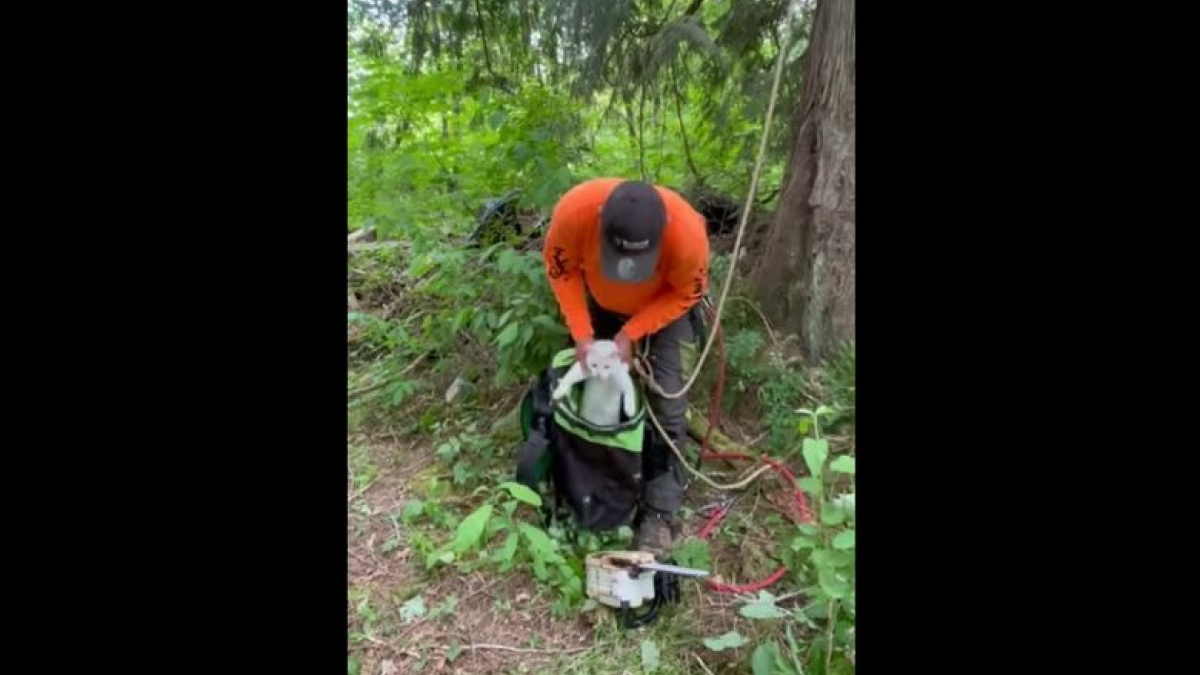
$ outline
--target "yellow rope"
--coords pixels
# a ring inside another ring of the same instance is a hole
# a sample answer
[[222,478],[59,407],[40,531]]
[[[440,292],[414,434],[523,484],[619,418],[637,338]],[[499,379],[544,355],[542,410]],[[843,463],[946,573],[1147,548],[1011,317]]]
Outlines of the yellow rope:
[[768,142],[781,76],[782,68],[790,41],[790,28],[797,4],[793,1],[789,6],[784,28],[785,33],[776,62],[771,93],[767,110],[764,129],[746,201],[742,213],[732,254],[724,285],[715,313],[715,319],[704,349],[689,379],[678,392],[670,393],[664,391],[654,379],[650,368],[640,361],[634,360],[635,368],[652,391],[666,399],[678,399],[685,395],[694,384],[711,349],[721,320],[725,303],[736,268],[744,234],[750,215],[760,176]]

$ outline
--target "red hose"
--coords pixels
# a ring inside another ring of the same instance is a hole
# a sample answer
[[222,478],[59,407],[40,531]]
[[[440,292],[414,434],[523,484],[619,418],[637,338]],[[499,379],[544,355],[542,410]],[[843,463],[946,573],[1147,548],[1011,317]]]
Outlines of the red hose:
[[[712,434],[718,423],[721,400],[723,396],[726,372],[725,346],[722,332],[719,325],[715,325],[716,336],[719,353],[718,362],[719,368],[709,409],[709,423],[700,450],[701,461],[714,460],[759,460],[769,465],[786,480],[788,485],[792,486],[800,520],[811,524],[814,520],[803,491],[796,486],[795,476],[781,463],[769,457],[757,457],[743,453],[726,453],[712,452],[708,449]],[[707,585],[711,590],[724,593],[754,593],[776,583],[787,571],[787,567],[781,567],[768,577],[756,582],[745,584],[729,584],[708,580]],[[726,507],[717,509],[701,529],[697,536],[703,540],[707,540],[730,509]],[[709,307],[710,320],[715,318],[715,312]]]
[[766,578],[757,582],[748,584],[727,584],[708,580],[708,587],[716,592],[729,593],[754,593],[767,587],[778,581],[787,571],[786,567],[780,567],[773,574]]

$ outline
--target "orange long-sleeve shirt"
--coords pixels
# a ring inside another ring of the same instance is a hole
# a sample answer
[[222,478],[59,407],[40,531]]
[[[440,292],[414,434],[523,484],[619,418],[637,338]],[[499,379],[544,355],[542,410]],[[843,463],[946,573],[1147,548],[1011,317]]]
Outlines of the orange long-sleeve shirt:
[[667,188],[656,187],[663,200],[667,215],[660,254],[654,276],[639,284],[618,283],[605,278],[602,272],[600,212],[607,197],[622,180],[617,178],[598,178],[579,184],[564,195],[554,209],[544,247],[543,254],[551,287],[563,313],[571,336],[577,341],[594,337],[587,305],[588,293],[600,307],[629,318],[623,329],[632,341],[656,332],[684,314],[702,298],[708,287],[709,247],[705,220],[677,193]]

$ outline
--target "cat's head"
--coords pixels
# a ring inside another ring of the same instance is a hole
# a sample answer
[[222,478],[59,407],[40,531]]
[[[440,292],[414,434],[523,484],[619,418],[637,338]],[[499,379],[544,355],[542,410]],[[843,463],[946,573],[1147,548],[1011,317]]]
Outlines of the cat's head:
[[588,351],[586,358],[586,365],[591,376],[603,379],[622,371],[627,370],[628,366],[621,361],[620,354],[615,342],[608,340],[596,340]]

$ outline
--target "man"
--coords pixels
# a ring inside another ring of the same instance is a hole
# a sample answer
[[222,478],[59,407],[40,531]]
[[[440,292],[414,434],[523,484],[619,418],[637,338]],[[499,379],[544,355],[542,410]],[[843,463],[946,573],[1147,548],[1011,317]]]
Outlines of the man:
[[[645,339],[654,380],[668,393],[678,392],[684,384],[680,347],[682,342],[694,338],[689,314],[706,293],[709,250],[705,219],[674,191],[642,182],[605,178],[589,180],[569,190],[554,208],[543,252],[548,277],[576,349],[576,359],[582,362],[593,339],[612,339],[618,344],[624,361],[630,362],[633,343]],[[677,460],[665,443],[652,443],[643,456],[644,487],[636,526],[635,547],[662,556],[671,546],[675,530],[673,518],[682,501],[683,486]],[[667,399],[647,390],[649,404],[667,434],[681,451],[687,438],[686,397]]]

